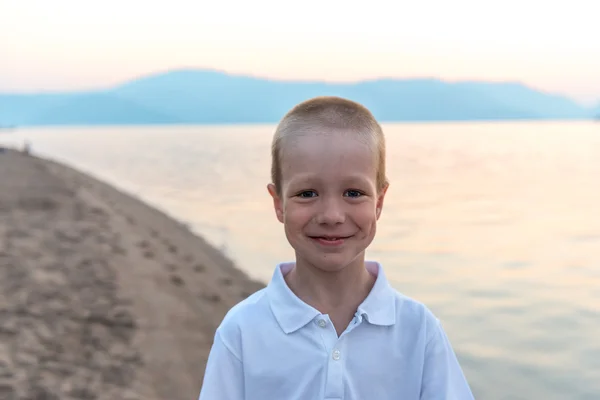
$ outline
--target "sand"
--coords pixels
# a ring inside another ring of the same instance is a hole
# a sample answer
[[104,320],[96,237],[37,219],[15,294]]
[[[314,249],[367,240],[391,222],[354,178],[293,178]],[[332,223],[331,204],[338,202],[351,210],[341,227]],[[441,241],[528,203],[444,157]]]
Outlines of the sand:
[[263,286],[240,271],[222,254],[179,222],[102,182],[59,163],[12,151],[0,152],[0,399],[135,399],[188,400],[198,398],[206,361],[216,328],[229,308]]

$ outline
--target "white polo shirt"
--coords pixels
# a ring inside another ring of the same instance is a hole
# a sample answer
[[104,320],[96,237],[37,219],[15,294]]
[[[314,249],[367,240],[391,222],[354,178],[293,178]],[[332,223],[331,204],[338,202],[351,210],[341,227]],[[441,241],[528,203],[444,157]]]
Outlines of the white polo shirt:
[[293,262],[278,265],[269,284],[232,308],[217,329],[207,365],[199,400],[316,400],[327,399],[362,400],[472,400],[473,396],[445,333],[436,317],[422,304],[399,293],[390,286],[379,263],[367,262],[366,267],[377,279],[369,295],[359,307],[353,321],[339,338],[329,317],[299,299],[287,286],[283,276],[293,268]]

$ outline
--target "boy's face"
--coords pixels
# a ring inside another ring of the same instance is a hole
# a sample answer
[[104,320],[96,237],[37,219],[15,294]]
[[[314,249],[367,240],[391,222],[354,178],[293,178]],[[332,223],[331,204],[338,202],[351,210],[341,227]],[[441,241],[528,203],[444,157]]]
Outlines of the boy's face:
[[277,218],[283,223],[288,241],[295,250],[297,263],[308,264],[328,272],[339,271],[354,262],[363,262],[365,251],[375,236],[377,221],[380,215],[386,188],[378,193],[376,181],[377,166],[375,154],[371,147],[349,131],[323,134],[308,134],[287,139],[281,154],[281,195],[277,194],[272,183],[268,188],[273,198]]

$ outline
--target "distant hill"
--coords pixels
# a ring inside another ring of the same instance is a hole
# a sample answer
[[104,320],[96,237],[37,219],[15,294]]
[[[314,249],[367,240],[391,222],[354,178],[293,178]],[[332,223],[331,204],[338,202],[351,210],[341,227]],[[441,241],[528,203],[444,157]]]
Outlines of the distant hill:
[[109,93],[88,93],[74,95],[65,100],[48,106],[28,120],[31,125],[97,125],[116,124],[120,125],[135,124],[154,124],[177,123],[178,119],[159,111],[148,108],[135,102],[124,99]]
[[593,110],[593,116],[598,120],[600,120],[600,103],[598,103],[598,104]]
[[460,82],[454,83],[433,79],[383,79],[349,83],[278,81],[224,73],[208,70],[179,70],[144,77],[101,91],[71,93],[39,94],[0,94],[0,122],[4,125],[75,125],[160,124],[184,123],[188,124],[275,123],[294,105],[303,100],[320,95],[337,95],[360,102],[370,108],[378,119],[384,122],[403,121],[460,121],[542,119],[590,119],[595,113],[592,109],[588,109],[565,97],[538,91],[518,83]]
[[24,125],[29,124],[40,114],[54,106],[65,103],[75,96],[71,94],[4,94],[0,93],[0,125]]

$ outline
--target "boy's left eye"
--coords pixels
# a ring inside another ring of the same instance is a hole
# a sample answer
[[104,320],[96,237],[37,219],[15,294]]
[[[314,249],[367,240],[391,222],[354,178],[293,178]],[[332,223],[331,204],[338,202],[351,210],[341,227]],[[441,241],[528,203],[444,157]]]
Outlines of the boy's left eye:
[[298,197],[303,198],[311,198],[316,196],[317,195],[315,191],[309,190],[305,190],[307,191],[303,191],[297,194]]
[[363,193],[357,190],[348,190],[343,194],[347,197],[359,197],[363,195]]

